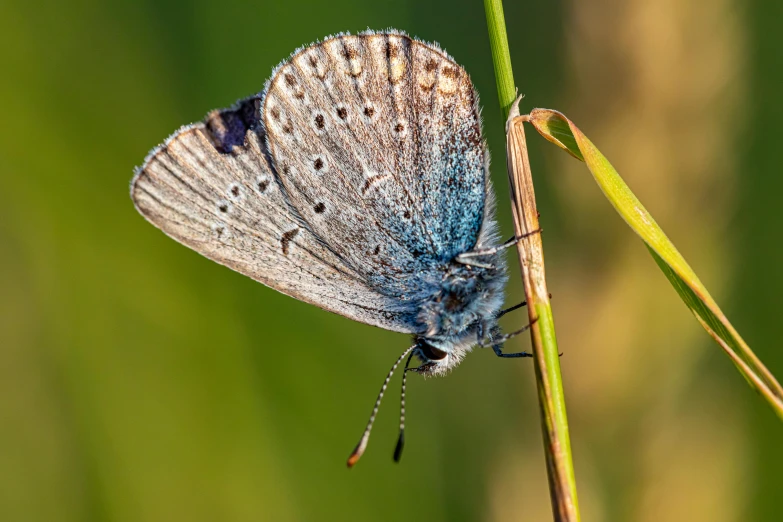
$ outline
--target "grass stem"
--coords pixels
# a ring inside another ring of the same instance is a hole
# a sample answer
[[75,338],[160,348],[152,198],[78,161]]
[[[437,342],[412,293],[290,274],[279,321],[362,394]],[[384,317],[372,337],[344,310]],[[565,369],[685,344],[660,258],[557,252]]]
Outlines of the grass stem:
[[544,445],[554,519],[558,521],[576,522],[580,520],[574,471],[559,356],[549,295],[546,284],[541,234],[527,235],[540,228],[523,124],[526,117],[519,117],[518,102],[511,64],[501,0],[484,0],[499,99],[503,113],[507,118],[507,164],[511,190],[515,232],[516,236],[526,236],[517,245],[531,328],[535,372],[538,390]]

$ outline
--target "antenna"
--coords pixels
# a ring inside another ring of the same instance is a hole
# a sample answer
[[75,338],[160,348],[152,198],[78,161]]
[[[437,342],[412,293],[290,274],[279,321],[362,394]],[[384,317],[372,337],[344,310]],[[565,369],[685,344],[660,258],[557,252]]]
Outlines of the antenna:
[[394,453],[394,461],[399,462],[401,458],[402,452],[404,445],[405,406],[405,399],[406,381],[407,373],[410,369],[408,367],[414,354],[410,353],[403,370],[401,394],[400,419],[400,429],[399,436]]
[[396,369],[405,357],[409,355],[417,347],[416,343],[403,352],[393,365],[386,377],[375,403],[365,430],[358,444],[349,457],[346,465],[351,468],[355,465],[366,449],[371,430],[380,406],[381,401],[391,378]]

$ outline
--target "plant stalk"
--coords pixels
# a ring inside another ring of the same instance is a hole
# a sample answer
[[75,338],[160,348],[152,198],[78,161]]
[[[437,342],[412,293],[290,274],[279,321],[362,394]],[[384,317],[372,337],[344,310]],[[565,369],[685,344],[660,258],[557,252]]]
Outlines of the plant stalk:
[[503,9],[502,0],[484,0],[484,4],[487,22],[499,100],[504,119],[508,116],[511,107],[516,97],[516,87],[514,82]]
[[[545,278],[545,269],[541,233],[531,235],[517,243],[518,253],[530,319],[535,372],[537,384],[545,452],[553,512],[556,521],[576,522],[580,520],[568,425],[558,349],[551,306]],[[523,124],[526,118],[518,116],[517,101],[512,107],[507,124],[507,165],[511,190],[515,232],[517,236],[524,236],[540,229]]]
[[499,99],[504,116],[509,116],[506,126],[507,140],[507,163],[512,199],[512,206],[516,236],[525,238],[516,243],[527,302],[538,392],[545,452],[554,519],[559,522],[578,522],[580,519],[568,424],[553,317],[546,284],[541,234],[532,233],[540,229],[523,123],[526,117],[520,117],[518,109],[519,98],[514,102],[516,91],[511,64],[501,0],[484,0]]

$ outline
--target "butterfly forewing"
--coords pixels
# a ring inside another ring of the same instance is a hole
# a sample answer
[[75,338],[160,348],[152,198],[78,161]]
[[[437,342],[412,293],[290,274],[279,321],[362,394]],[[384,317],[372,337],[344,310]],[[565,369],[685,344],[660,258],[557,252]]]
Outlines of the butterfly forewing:
[[137,209],[151,222],[170,236],[200,253],[285,294],[359,321],[396,331],[413,332],[411,318],[385,296],[370,288],[364,277],[348,266],[313,234],[287,202],[285,193],[268,161],[263,131],[258,121],[258,98],[251,98],[228,110],[212,112],[204,122],[183,128],[152,152],[134,177],[131,190]]

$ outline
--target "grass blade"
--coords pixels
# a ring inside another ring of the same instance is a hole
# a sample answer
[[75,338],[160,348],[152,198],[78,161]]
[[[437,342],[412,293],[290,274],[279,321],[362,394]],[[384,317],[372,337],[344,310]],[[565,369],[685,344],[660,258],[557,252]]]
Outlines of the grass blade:
[[783,420],[783,388],[750,348],[731,324],[692,269],[652,217],[632,192],[609,162],[584,134],[564,115],[556,111],[544,109],[535,109],[525,118],[548,140],[556,144],[578,159],[584,161],[603,192],[621,216],[646,244],[656,262],[682,299],[702,325],[730,357],[739,371],[749,383],[772,407],[779,417]]

